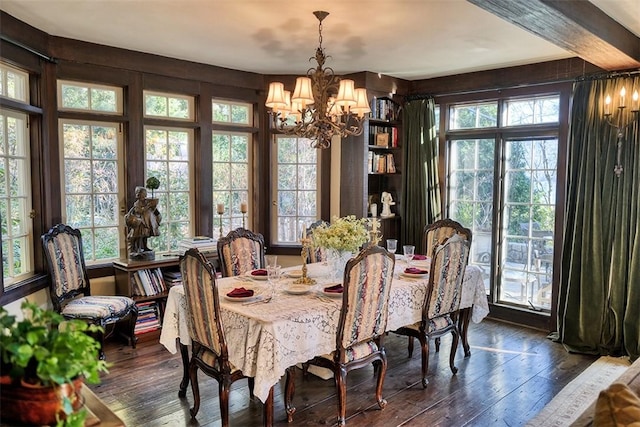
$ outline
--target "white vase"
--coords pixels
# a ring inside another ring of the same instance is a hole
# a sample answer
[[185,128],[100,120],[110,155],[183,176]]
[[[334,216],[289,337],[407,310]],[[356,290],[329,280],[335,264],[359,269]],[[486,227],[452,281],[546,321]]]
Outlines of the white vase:
[[331,248],[327,248],[330,272],[330,281],[337,283],[342,283],[345,268],[346,264],[352,256],[352,253],[349,251],[344,251],[338,250]]

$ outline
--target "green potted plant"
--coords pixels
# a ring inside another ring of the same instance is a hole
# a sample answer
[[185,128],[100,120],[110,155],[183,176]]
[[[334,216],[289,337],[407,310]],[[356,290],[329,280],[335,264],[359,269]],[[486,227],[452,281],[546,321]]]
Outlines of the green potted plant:
[[146,181],[146,188],[150,189],[151,191],[151,197],[154,198],[154,190],[158,189],[160,185],[160,182],[158,178],[151,176],[153,177],[149,177]]
[[53,311],[43,309],[32,303],[24,302],[21,306],[25,319],[18,321],[14,315],[9,315],[4,307],[0,307],[0,383],[2,387],[0,391],[0,405],[2,409],[2,419],[40,425],[56,423],[60,426],[70,426],[83,425],[87,410],[81,409],[82,403],[80,392],[83,382],[96,383],[100,381],[100,372],[107,372],[108,364],[99,358],[100,343],[89,334],[100,331],[100,326],[88,324],[80,320],[66,320],[59,314]]

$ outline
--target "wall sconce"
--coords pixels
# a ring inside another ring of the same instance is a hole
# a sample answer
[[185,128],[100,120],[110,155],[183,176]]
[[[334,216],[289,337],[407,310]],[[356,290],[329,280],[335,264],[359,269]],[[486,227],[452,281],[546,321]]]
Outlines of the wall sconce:
[[627,130],[632,124],[638,120],[640,105],[638,90],[634,90],[631,100],[631,106],[627,107],[626,87],[624,87],[620,90],[617,108],[613,108],[611,95],[607,94],[604,101],[604,118],[611,127],[615,129],[617,136],[617,163],[614,168],[614,172],[618,178],[623,171],[621,160],[622,144],[624,140],[624,136]]

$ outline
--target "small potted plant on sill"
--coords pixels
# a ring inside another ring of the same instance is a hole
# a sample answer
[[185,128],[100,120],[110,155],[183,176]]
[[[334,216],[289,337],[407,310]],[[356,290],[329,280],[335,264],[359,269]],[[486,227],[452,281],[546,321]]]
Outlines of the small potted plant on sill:
[[40,425],[83,426],[86,414],[80,392],[84,382],[96,384],[100,381],[99,372],[107,372],[108,364],[98,358],[100,345],[90,334],[99,331],[101,327],[78,320],[66,320],[59,314],[53,311],[43,309],[32,303],[24,302],[21,307],[25,318],[19,322],[15,316],[9,315],[5,308],[0,306],[0,405],[2,409],[2,420]]

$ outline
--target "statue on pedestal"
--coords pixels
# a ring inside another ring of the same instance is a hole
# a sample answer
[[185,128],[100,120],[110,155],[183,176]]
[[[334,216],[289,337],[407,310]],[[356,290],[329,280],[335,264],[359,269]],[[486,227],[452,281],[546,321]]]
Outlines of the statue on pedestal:
[[155,259],[155,252],[148,247],[148,238],[154,236],[159,236],[159,227],[162,217],[157,208],[159,200],[155,198],[147,198],[147,191],[145,187],[139,186],[135,189],[136,199],[133,206],[125,216],[127,244],[129,253],[129,258],[139,260],[151,260]]
[[391,212],[390,206],[395,205],[395,203],[391,195],[389,192],[383,192],[381,196],[381,202],[383,207],[380,216],[384,218],[386,217],[390,217],[395,216],[395,214]]

